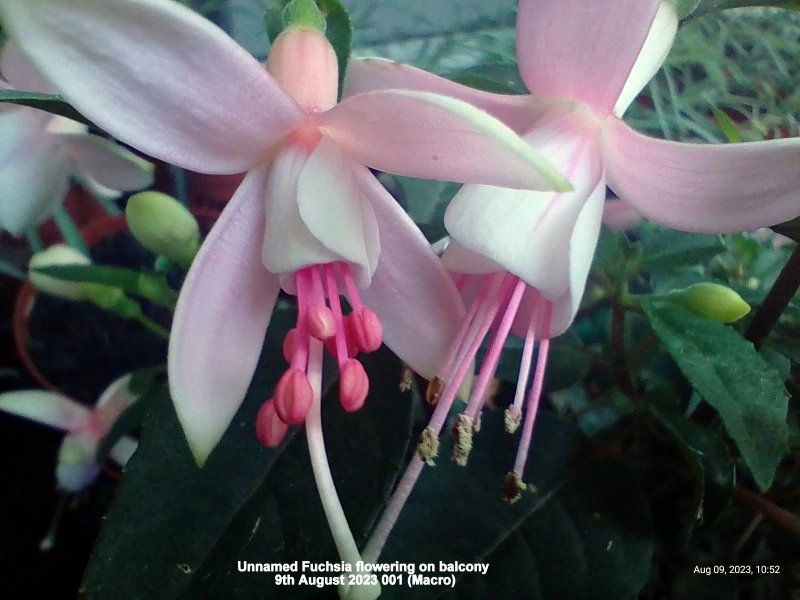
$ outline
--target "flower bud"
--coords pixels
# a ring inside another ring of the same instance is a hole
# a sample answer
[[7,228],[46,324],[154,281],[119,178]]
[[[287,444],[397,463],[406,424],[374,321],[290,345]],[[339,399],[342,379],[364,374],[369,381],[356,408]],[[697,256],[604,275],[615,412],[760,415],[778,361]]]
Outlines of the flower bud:
[[674,290],[665,295],[666,299],[700,316],[722,323],[731,323],[737,321],[749,313],[750,307],[741,297],[738,293],[723,285],[705,282],[692,285],[681,290]]
[[334,49],[323,33],[315,29],[303,27],[294,27],[284,31],[274,42],[267,60],[267,70],[303,109],[310,113],[325,111],[336,105],[338,90],[338,62]]
[[364,404],[369,391],[369,379],[361,363],[354,359],[349,359],[342,368],[340,374],[339,395],[340,403],[347,412],[354,412],[360,409]]
[[86,283],[61,280],[39,273],[34,269],[55,266],[80,265],[91,265],[91,260],[83,254],[71,247],[61,244],[57,244],[33,255],[29,263],[29,281],[40,291],[55,296],[72,300],[82,300],[86,298]]
[[198,223],[190,212],[174,198],[160,192],[141,192],[130,197],[126,209],[126,218],[132,234],[145,248],[170,259],[185,269],[189,267],[200,246],[200,235]]

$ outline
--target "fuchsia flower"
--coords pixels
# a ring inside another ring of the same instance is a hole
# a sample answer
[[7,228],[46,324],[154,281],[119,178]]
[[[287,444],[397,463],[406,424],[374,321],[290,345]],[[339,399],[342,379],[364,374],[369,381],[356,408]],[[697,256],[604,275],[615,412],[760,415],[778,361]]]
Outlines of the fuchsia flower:
[[[0,393],[0,410],[66,431],[68,435],[64,439],[59,450],[56,477],[59,486],[66,491],[76,493],[86,488],[96,479],[101,467],[96,458],[99,446],[120,414],[137,398],[129,392],[130,374],[114,381],[102,394],[95,407],[91,409],[63,395],[43,390],[29,390]],[[128,436],[122,436],[108,453],[111,459],[124,466],[137,448],[136,440]]]
[[724,145],[687,144],[649,138],[628,127],[620,117],[666,58],[677,29],[677,17],[672,3],[649,0],[520,0],[517,24],[517,56],[521,76],[532,95],[514,96],[493,94],[464,87],[415,68],[380,59],[352,60],[345,93],[359,93],[379,89],[409,89],[435,92],[466,100],[503,120],[560,170],[575,188],[570,192],[543,193],[474,185],[463,186],[446,211],[445,224],[453,240],[442,258],[449,269],[462,275],[458,283],[471,302],[468,315],[430,392],[440,400],[420,446],[421,458],[411,464],[364,555],[374,561],[425,460],[435,457],[439,435],[458,387],[482,340],[493,330],[486,359],[477,378],[467,408],[457,421],[455,459],[464,464],[487,388],[507,335],[512,331],[526,338],[517,393],[506,419],[510,431],[518,427],[536,338],[540,344],[517,460],[507,480],[507,494],[513,500],[521,490],[524,467],[545,368],[549,339],[568,329],[579,307],[597,240],[606,196],[606,185],[643,217],[686,231],[729,232],[782,222],[800,214],[800,168],[800,139]]
[[[308,385],[321,364],[320,339],[332,337],[342,374],[342,393],[347,410],[357,410],[367,391],[366,375],[352,355],[378,346],[382,333],[390,347],[419,371],[432,376],[447,340],[453,336],[461,316],[453,287],[415,226],[369,172],[366,166],[403,175],[536,189],[569,188],[565,181],[506,126],[464,102],[423,92],[392,90],[358,94],[337,105],[337,66],[334,51],[321,33],[311,29],[292,29],[276,41],[267,64],[269,72],[218,28],[188,9],[167,0],[0,0],[0,15],[14,38],[76,108],[110,133],[146,153],[182,167],[206,173],[249,172],[201,249],[186,279],[176,311],[169,352],[170,387],[178,415],[197,461],[202,464],[222,436],[246,393],[262,347],[264,335],[280,287],[298,296],[299,324],[285,346],[291,366],[258,419],[259,437],[270,446],[278,442],[286,423],[301,423],[317,390]],[[347,318],[341,315],[339,295],[346,295],[355,312]]]
[[[153,180],[153,165],[130,152],[114,142],[89,133],[87,126],[72,120],[27,107],[5,104],[0,112],[0,230],[5,229],[13,235],[21,235],[28,227],[35,227],[50,216],[66,195],[72,176],[91,192],[109,198],[121,196],[121,191],[132,191],[149,187]],[[0,53],[0,89],[47,93],[56,93],[14,44],[6,43]]]

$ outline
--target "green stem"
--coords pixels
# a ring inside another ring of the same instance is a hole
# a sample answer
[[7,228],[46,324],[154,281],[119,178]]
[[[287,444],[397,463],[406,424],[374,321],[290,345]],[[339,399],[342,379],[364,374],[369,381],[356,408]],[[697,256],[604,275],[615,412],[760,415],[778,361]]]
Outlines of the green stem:
[[68,213],[63,204],[58,206],[53,215],[57,226],[66,243],[73,248],[79,251],[88,257],[89,252],[80,233]]
[[26,229],[25,234],[29,245],[33,253],[36,253],[44,250],[44,245],[35,227],[30,227]]
[[114,199],[102,196],[98,194],[93,194],[94,199],[102,206],[109,215],[114,216],[119,216],[123,214],[122,210],[119,207]]

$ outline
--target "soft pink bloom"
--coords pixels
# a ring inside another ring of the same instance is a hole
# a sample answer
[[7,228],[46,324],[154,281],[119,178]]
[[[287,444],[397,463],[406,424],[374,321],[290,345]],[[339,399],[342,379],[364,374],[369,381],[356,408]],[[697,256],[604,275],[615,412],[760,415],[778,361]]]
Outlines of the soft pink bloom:
[[[264,334],[280,288],[298,294],[299,316],[290,368],[308,377],[318,353],[311,351],[323,335],[309,328],[308,316],[329,305],[341,369],[352,357],[348,348],[354,337],[337,305],[342,293],[356,311],[366,305],[379,316],[386,343],[420,372],[432,375],[463,314],[455,290],[415,226],[366,167],[412,176],[536,189],[569,188],[562,178],[507,127],[462,101],[423,92],[393,90],[357,94],[338,104],[336,58],[328,42],[315,30],[297,28],[276,41],[266,69],[215,26],[188,9],[168,0],[49,0],[45,2],[0,1],[0,15],[13,37],[77,109],[110,133],[146,153],[183,167],[209,174],[249,172],[201,249],[185,282],[176,311],[169,353],[170,390],[195,458],[202,464],[221,438],[246,393],[263,344]],[[275,398],[275,402],[293,404],[264,415],[297,414],[309,403],[299,387],[298,398]],[[349,407],[357,405],[360,386],[350,386]]]
[[[91,192],[109,198],[116,198],[124,191],[133,191],[151,186],[154,166],[114,142],[89,133],[86,125],[35,109],[6,103],[0,110],[0,230],[5,229],[13,235],[21,235],[27,228],[36,226],[49,217],[65,196],[72,178],[76,179]],[[0,53],[0,89],[47,93],[56,93],[14,44],[7,42]]]
[[[676,33],[677,19],[673,3],[649,0],[520,0],[517,24],[517,56],[521,78],[532,94],[515,96],[493,94],[464,87],[415,68],[380,59],[351,60],[345,93],[360,93],[381,89],[405,89],[435,92],[468,101],[503,120],[552,163],[574,186],[571,192],[530,192],[478,185],[465,185],[446,210],[445,223],[452,240],[442,258],[449,269],[462,275],[458,282],[472,306],[433,388],[442,393],[420,450],[423,459],[433,460],[438,437],[458,387],[482,340],[493,331],[485,363],[477,377],[466,411],[458,418],[456,461],[465,462],[471,443],[471,436],[506,337],[512,331],[526,339],[516,398],[506,417],[510,431],[520,425],[535,342],[539,340],[538,358],[530,390],[517,460],[507,481],[507,494],[513,499],[519,492],[541,388],[549,339],[565,331],[575,317],[586,283],[603,215],[606,185],[643,217],[686,231],[729,232],[782,222],[800,214],[800,139],[724,145],[687,144],[649,138],[628,127],[620,117],[666,58]],[[420,458],[410,466],[364,555],[374,561],[424,462]]]
[[[0,410],[66,431],[67,435],[61,445],[56,470],[56,479],[61,488],[69,492],[79,492],[88,486],[96,479],[101,467],[96,458],[99,446],[120,414],[136,399],[128,389],[131,377],[127,375],[114,381],[103,393],[94,408],[89,408],[63,395],[42,390],[29,390],[0,393]],[[111,449],[108,456],[123,467],[137,448],[136,440],[128,436],[122,436]]]

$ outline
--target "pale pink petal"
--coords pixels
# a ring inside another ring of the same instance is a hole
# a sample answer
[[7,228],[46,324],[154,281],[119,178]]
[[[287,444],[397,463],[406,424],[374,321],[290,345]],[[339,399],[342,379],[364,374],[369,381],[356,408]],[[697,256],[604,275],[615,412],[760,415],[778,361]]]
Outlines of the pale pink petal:
[[605,225],[613,231],[621,231],[632,228],[642,221],[642,215],[631,206],[619,199],[613,199],[606,201],[603,210],[603,216],[602,220]]
[[370,286],[360,291],[363,302],[374,310],[382,321],[385,344],[417,372],[430,379],[436,374],[449,346],[465,316],[465,309],[451,278],[419,230],[404,211],[366,168],[356,167],[355,174],[362,192],[370,201],[379,226],[381,251],[377,267]]
[[121,466],[125,466],[138,447],[138,441],[129,436],[122,436],[110,450],[109,455],[112,460]]
[[492,93],[479,90],[453,82],[444,78],[414,67],[382,58],[356,58],[349,61],[345,80],[344,93],[345,97],[361,93],[389,89],[402,89],[435,93],[459,99],[489,113],[518,133],[525,133],[545,108],[542,103],[527,95],[508,95]]
[[351,96],[332,109],[320,115],[318,123],[357,162],[382,171],[414,177],[470,183],[483,183],[515,188],[536,189],[570,189],[567,183],[549,163],[520,139],[512,130],[484,112],[456,99],[425,92],[383,90]]
[[[570,258],[570,235],[587,199],[597,187],[602,175],[596,129],[587,128],[583,121],[585,111],[560,113],[554,110],[553,118],[525,138],[549,157],[572,182],[575,191],[560,193],[526,191],[474,185],[464,186],[452,200],[445,213],[445,225],[452,238],[465,248],[486,257],[539,290],[549,299],[557,298],[569,288]],[[474,272],[465,260],[456,266],[453,253],[444,253],[448,268],[465,272]],[[482,266],[476,261],[475,268]]]
[[54,139],[71,159],[76,172],[89,177],[101,186],[120,191],[133,191],[143,189],[152,185],[154,176],[154,165],[136,155],[114,142],[95,135],[94,134],[54,134]]
[[67,431],[74,430],[81,427],[87,423],[91,412],[88,408],[62,395],[42,390],[25,390],[0,394],[0,410],[49,426]]
[[13,235],[21,235],[27,228],[36,226],[49,217],[67,193],[70,173],[68,160],[48,139],[29,139],[12,153],[0,162],[0,228],[8,231]]
[[21,51],[17,45],[10,41],[5,43],[0,54],[0,74],[15,90],[53,94],[58,93],[55,89],[41,74]]
[[521,77],[535,97],[573,99],[587,103],[603,116],[613,109],[647,37],[659,6],[660,0],[520,0],[517,21],[517,55]]
[[[279,151],[272,164],[264,191],[259,201],[266,204],[267,219],[261,252],[262,261],[267,270],[276,275],[290,273],[308,266],[342,260],[340,256],[329,249],[313,235],[301,218],[298,205],[298,180],[309,158],[309,152],[303,145],[287,144]],[[292,277],[285,277],[283,283],[287,290],[293,291]]]
[[[367,254],[365,227],[369,225],[375,228],[374,219],[366,220],[362,217],[364,201],[355,180],[352,163],[342,152],[335,142],[324,136],[305,164],[298,179],[297,200],[300,217],[311,234],[328,249],[346,261],[358,267],[361,275],[360,280],[363,285],[368,285],[371,275],[370,260]],[[377,262],[377,255],[371,262]]]
[[257,164],[266,150],[305,115],[256,60],[218,28],[179,3],[159,0],[55,0],[31,2],[0,0],[0,15],[10,34],[56,87],[81,112],[101,128],[147,154],[189,169],[209,173],[242,173]]
[[279,280],[264,269],[259,258],[265,228],[263,198],[269,172],[266,167],[250,172],[225,209],[195,259],[181,290],[171,333],[168,360],[170,389],[178,416],[196,460],[202,465],[221,438],[242,402],[247,391],[261,351],[267,326],[279,289]]
[[771,225],[792,219],[800,214],[800,138],[736,144],[692,144],[658,140],[638,133],[617,119],[610,119],[604,131],[604,157],[607,165],[609,186],[623,200],[629,203],[644,216],[669,227],[694,232],[733,232]]

